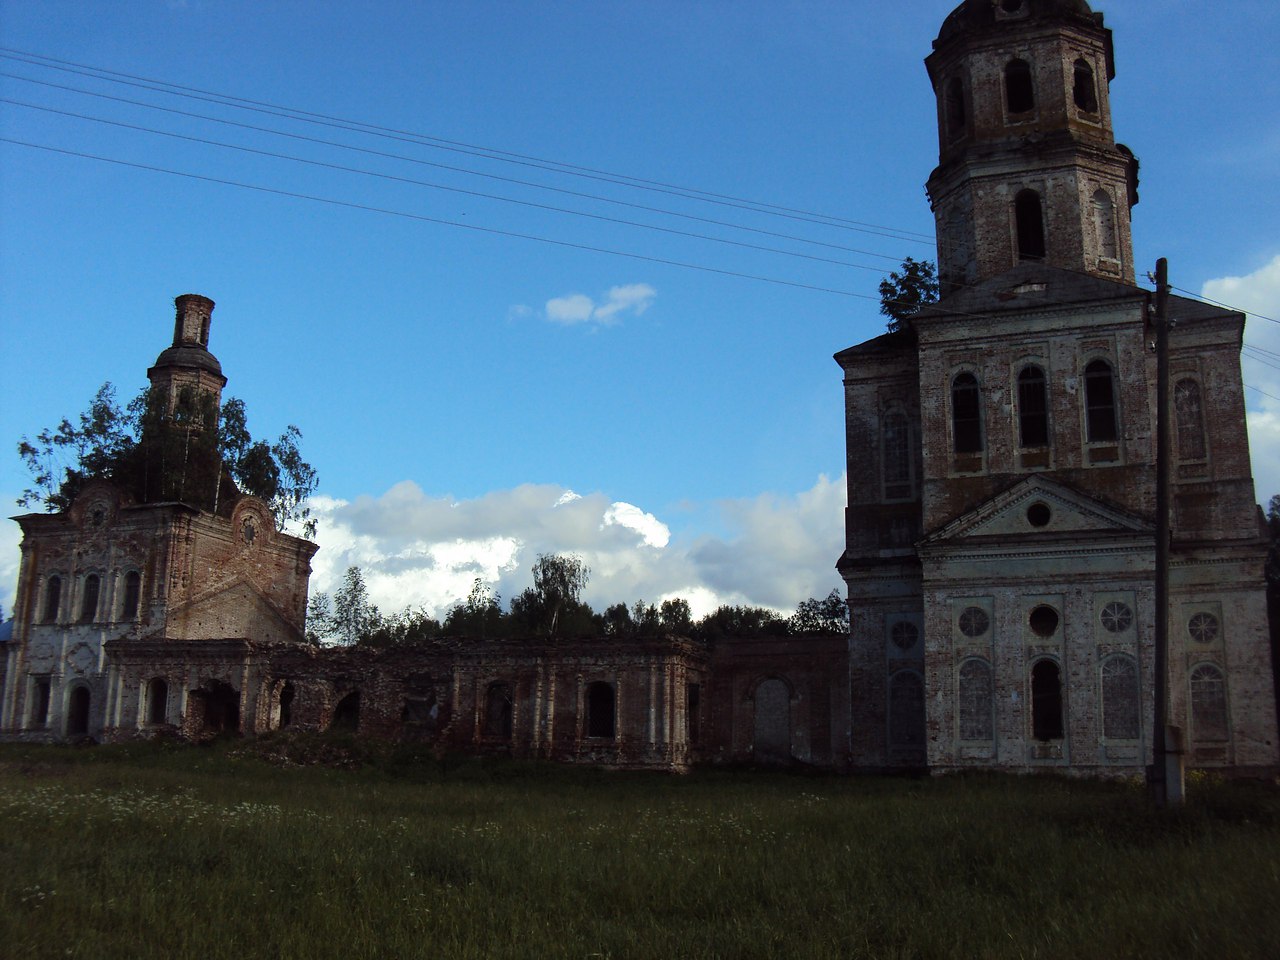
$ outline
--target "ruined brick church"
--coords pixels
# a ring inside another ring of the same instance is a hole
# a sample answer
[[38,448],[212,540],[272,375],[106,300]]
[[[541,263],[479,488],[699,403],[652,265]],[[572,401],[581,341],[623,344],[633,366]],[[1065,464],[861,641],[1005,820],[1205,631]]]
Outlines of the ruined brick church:
[[[1002,768],[1136,774],[1151,759],[1155,508],[1155,360],[1150,349],[1150,294],[1136,285],[1128,218],[1137,198],[1137,160],[1113,138],[1107,85],[1114,73],[1111,33],[1083,0],[966,0],[945,21],[926,64],[937,97],[940,160],[927,185],[936,220],[942,299],[893,332],[836,354],[844,373],[848,470],[847,546],[837,565],[849,588],[850,636],[734,639],[703,646],[681,637],[557,641],[456,638],[392,649],[314,648],[303,637],[312,543],[277,530],[267,503],[233,490],[208,511],[180,501],[138,502],[108,482],[89,483],[64,513],[20,515],[23,554],[11,637],[0,640],[0,737],[41,740],[335,729],[426,742],[440,749],[671,770],[714,761],[794,762],[845,770]],[[1265,552],[1250,472],[1239,361],[1243,315],[1173,297],[1173,581],[1169,609],[1171,722],[1184,731],[1192,765],[1246,771],[1275,768],[1278,746],[1262,576]],[[147,375],[172,400],[184,389],[218,398],[227,381],[209,348],[213,301],[187,294],[177,298],[174,337]]]

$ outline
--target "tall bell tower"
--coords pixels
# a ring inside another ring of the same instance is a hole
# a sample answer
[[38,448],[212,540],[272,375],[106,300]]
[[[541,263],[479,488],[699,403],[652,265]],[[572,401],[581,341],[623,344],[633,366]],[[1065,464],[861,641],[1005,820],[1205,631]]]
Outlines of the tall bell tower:
[[220,403],[221,393],[227,382],[218,360],[208,349],[212,312],[215,305],[209,298],[195,294],[184,294],[175,298],[175,323],[173,344],[161,353],[147,374],[153,388],[161,390],[167,399],[168,409],[173,410],[178,404],[180,393],[186,390],[193,397],[209,395],[215,412]]
[[945,19],[926,64],[937,100],[939,163],[926,184],[936,222],[939,272],[944,294],[999,274],[1026,260],[1131,284],[1134,280],[1129,210],[1137,201],[1137,161],[1129,150],[1114,141],[1107,84],[1115,74],[1111,32],[1084,0],[966,0]]

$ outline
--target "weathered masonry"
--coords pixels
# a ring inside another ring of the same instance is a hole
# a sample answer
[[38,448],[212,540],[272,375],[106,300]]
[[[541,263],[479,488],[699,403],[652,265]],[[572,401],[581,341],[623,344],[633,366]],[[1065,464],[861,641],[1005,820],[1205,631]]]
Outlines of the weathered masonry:
[[[1137,162],[1113,136],[1107,82],[1115,74],[1111,32],[1083,0],[966,0],[945,20],[926,65],[936,94],[940,157],[927,185],[935,215],[942,300],[914,317],[910,330],[882,336],[837,354],[844,373],[849,478],[846,549],[839,563],[852,604],[853,764],[864,768],[924,766],[937,770],[989,767],[1135,773],[1150,762],[1152,735],[1155,497],[1155,359],[1149,347],[1149,293],[1135,286],[1129,212],[1137,200]],[[1171,721],[1183,730],[1193,765],[1247,770],[1272,768],[1277,760],[1276,722],[1262,573],[1265,550],[1251,476],[1239,360],[1244,316],[1174,296],[1170,308],[1174,439],[1172,596],[1169,610]]]

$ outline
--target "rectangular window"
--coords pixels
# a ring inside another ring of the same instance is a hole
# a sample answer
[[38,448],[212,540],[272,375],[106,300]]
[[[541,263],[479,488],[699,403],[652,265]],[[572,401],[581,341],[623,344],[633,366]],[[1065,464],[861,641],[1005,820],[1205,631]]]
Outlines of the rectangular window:
[[42,729],[47,726],[51,695],[50,679],[46,677],[37,677],[33,679],[32,696],[32,705],[30,727],[38,729]]

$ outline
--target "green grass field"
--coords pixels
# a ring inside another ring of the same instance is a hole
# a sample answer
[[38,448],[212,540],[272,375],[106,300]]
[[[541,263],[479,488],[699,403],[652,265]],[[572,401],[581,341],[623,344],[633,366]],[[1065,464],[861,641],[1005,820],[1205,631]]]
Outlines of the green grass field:
[[[90,748],[0,746],[0,957],[221,958],[724,957],[1280,957],[1280,791],[1274,785],[1194,782],[1184,811],[1154,812],[1140,786],[992,776],[906,780],[709,771],[679,778],[493,761],[448,761],[355,742],[275,741],[202,747],[151,744]],[[346,770],[311,762],[320,757],[364,761]]]

